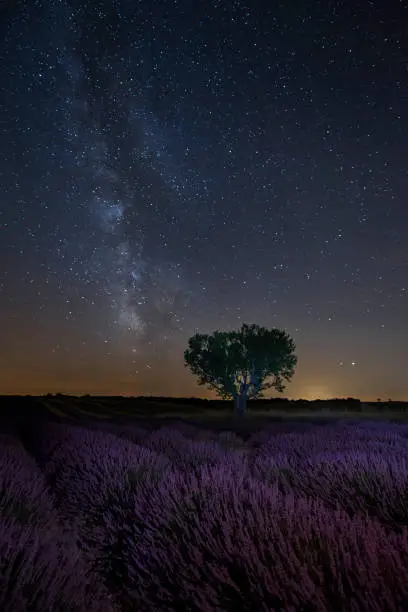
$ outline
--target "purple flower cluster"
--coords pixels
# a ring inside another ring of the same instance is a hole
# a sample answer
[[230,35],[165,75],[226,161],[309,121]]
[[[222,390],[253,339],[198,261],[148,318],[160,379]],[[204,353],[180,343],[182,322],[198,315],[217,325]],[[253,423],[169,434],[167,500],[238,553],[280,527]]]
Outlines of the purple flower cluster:
[[378,518],[386,526],[397,529],[399,525],[408,525],[408,444],[405,425],[389,426],[369,423],[364,426],[340,426],[336,428],[327,427],[322,431],[316,430],[306,434],[285,434],[263,439],[263,443],[257,446],[252,463],[252,474],[261,481],[276,482],[282,492],[295,492],[299,495],[322,501],[328,508],[341,507],[352,515],[362,511]]
[[22,523],[29,522],[36,525],[47,524],[54,511],[53,501],[44,476],[34,459],[27,453],[17,437],[9,437],[1,436],[0,441],[0,508],[2,518],[12,518]]
[[53,495],[48,489],[45,478],[34,460],[25,450],[17,438],[9,438],[2,436],[0,440],[0,611],[5,612],[78,612],[86,609],[92,612],[114,612],[119,610],[102,580],[91,570],[76,543],[76,532],[59,518],[55,508]]
[[403,610],[408,596],[407,570],[408,556],[408,533],[406,528],[401,535],[387,534],[379,524],[365,516],[351,518],[341,510],[328,510],[319,502],[280,492],[276,486],[269,487],[250,478],[239,479],[218,467],[203,472],[198,479],[187,478],[175,485],[179,491],[179,501],[167,515],[168,521],[163,523],[163,516],[137,539],[128,538],[126,555],[130,578],[125,586],[132,601],[138,606],[149,603],[146,609],[176,609],[183,601],[186,609],[201,610],[348,610]]
[[408,427],[396,424],[354,423],[292,429],[286,424],[265,428],[249,437],[246,443],[235,432],[201,432],[197,427],[180,422],[153,431],[137,426],[102,423],[84,427],[49,423],[33,433],[29,453],[17,438],[0,437],[0,610],[67,611],[97,610],[129,612],[187,610],[200,612],[235,610],[326,612],[389,612],[406,610],[408,598]]

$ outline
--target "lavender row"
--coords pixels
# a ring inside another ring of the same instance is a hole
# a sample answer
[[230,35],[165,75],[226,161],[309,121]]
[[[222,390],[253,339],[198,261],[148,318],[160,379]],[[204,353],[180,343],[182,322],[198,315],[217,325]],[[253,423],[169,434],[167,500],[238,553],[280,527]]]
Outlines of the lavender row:
[[246,444],[234,433],[213,434],[201,440],[195,428],[165,428],[151,432],[116,427],[114,433],[52,424],[39,433],[34,444],[45,480],[52,487],[59,513],[72,524],[83,563],[102,579],[122,610],[170,610],[174,609],[209,610],[403,610],[407,594],[408,549],[407,544],[407,438],[405,429],[349,426],[321,428],[304,433],[263,433],[252,436]]

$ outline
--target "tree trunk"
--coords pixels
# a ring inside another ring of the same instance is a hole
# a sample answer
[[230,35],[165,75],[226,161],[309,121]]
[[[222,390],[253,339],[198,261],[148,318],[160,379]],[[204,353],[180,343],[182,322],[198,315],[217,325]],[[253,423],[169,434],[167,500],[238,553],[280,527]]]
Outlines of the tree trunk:
[[234,399],[234,416],[239,418],[244,416],[246,411],[247,395],[245,394],[239,394],[241,395],[236,395]]

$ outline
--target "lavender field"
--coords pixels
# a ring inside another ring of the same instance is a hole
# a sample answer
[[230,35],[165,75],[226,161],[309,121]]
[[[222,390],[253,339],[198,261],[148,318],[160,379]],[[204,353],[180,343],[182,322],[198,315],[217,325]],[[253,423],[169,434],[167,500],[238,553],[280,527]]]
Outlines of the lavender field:
[[101,422],[78,424],[45,423],[21,436],[3,433],[0,437],[0,609],[4,612],[222,611],[361,612],[406,611],[408,599],[408,424],[343,422],[321,425],[273,424],[243,438],[233,432],[215,432],[177,421],[154,430],[138,425],[117,425]]

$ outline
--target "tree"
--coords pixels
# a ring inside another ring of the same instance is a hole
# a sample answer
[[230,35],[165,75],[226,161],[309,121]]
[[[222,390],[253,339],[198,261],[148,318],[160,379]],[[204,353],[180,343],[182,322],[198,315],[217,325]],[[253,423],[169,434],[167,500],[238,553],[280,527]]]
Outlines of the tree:
[[[285,389],[283,379],[289,381],[293,375],[298,360],[294,354],[295,344],[287,332],[275,328],[267,329],[254,324],[250,325],[244,323],[240,330],[228,332],[215,331],[212,335],[196,334],[189,339],[188,348],[184,353],[185,364],[198,379],[198,385],[206,385],[217,392],[222,399],[234,399],[234,413],[238,416],[245,414],[247,399],[259,399],[265,390],[273,388],[281,392]],[[266,382],[273,375],[273,381]]]

